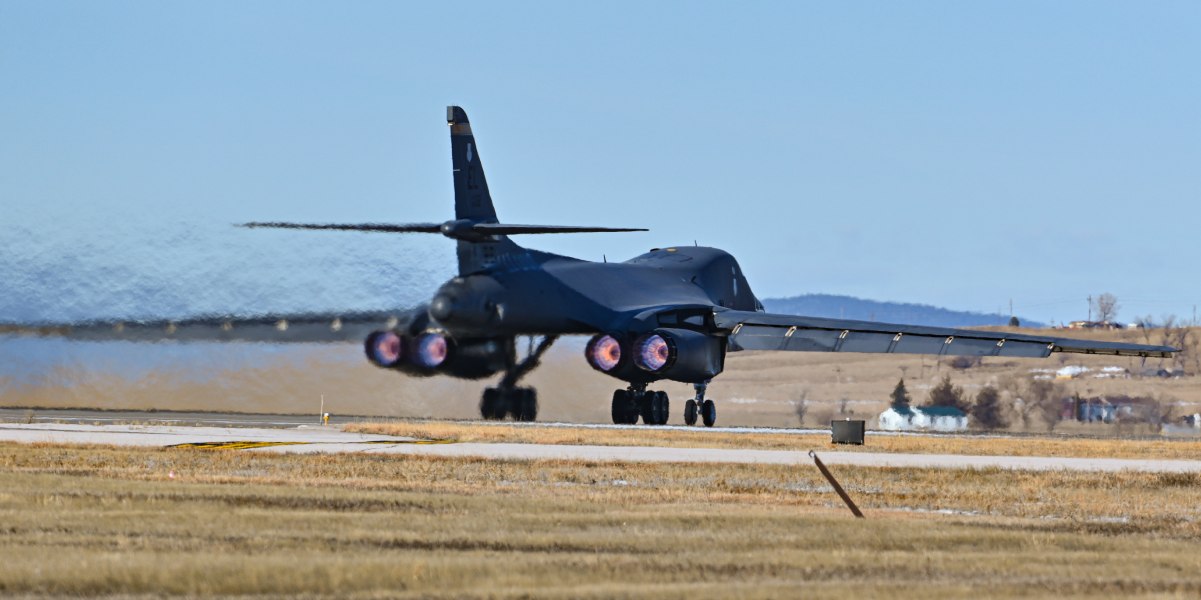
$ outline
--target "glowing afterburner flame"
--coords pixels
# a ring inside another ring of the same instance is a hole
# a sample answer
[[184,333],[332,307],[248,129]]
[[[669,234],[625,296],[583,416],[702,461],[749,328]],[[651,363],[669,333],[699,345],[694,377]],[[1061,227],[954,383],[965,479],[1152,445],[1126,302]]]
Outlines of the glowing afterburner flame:
[[663,369],[669,362],[671,354],[668,342],[661,336],[657,334],[651,334],[643,339],[638,346],[637,362],[640,367],[653,372]]
[[372,333],[367,339],[366,349],[369,360],[378,366],[388,368],[396,366],[401,360],[403,356],[403,341],[397,333],[389,331],[380,331]]
[[618,366],[622,357],[621,345],[614,337],[607,335],[602,335],[593,339],[589,344],[586,351],[588,362],[595,368],[603,372],[609,372]]
[[444,335],[437,333],[427,333],[420,336],[417,340],[415,358],[417,363],[427,368],[435,368],[441,365],[445,361],[449,354],[449,343],[447,339]]

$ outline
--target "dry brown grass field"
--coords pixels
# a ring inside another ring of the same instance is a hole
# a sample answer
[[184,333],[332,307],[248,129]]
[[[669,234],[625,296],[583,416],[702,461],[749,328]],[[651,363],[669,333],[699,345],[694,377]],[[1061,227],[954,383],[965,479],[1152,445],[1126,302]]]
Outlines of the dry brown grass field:
[[7,596],[169,596],[443,597],[447,598],[570,597],[893,597],[960,598],[967,596],[1196,597],[1201,589],[1201,475],[843,468],[834,470],[868,518],[852,519],[816,469],[769,465],[691,465],[521,461],[370,455],[284,455],[260,452],[0,444],[0,594]]
[[[271,354],[259,366],[210,372],[183,369],[179,372],[163,371],[133,380],[80,365],[61,368],[41,382],[20,385],[0,379],[0,401],[6,406],[63,407],[301,413],[316,413],[322,395],[328,409],[338,414],[436,418],[478,418],[478,394],[491,381],[467,382],[445,378],[409,378],[368,366],[356,345],[305,346]],[[1062,354],[1046,359],[984,359],[983,365],[960,371],[929,357],[903,355],[745,352],[730,354],[725,371],[710,387],[710,396],[718,400],[720,425],[797,427],[796,403],[803,395],[811,402],[806,422],[813,426],[843,416],[872,419],[885,407],[896,381],[904,374],[915,403],[923,403],[929,390],[945,373],[972,395],[985,384],[1029,377],[1030,369],[1080,365],[1092,367],[1118,366],[1137,372],[1144,363],[1139,359]],[[540,421],[610,422],[609,398],[621,382],[595,372],[585,364],[580,346],[561,341],[525,382],[538,388],[541,406]],[[1171,379],[1137,378],[1123,379],[1077,379],[1064,382],[1064,393],[1091,396],[1106,394],[1151,395],[1175,404],[1178,415],[1201,411],[1201,386],[1194,377]],[[1138,342],[1145,341],[1138,331],[1056,331],[1057,335]],[[691,386],[667,382],[659,386],[673,398],[672,423],[681,423],[682,401],[693,394]],[[1087,434],[1112,435],[1115,427],[1082,427]],[[1159,359],[1147,359],[1146,366],[1159,365]],[[1032,429],[1045,430],[1040,421]]]
[[664,430],[652,428],[612,429],[561,426],[549,427],[462,422],[424,421],[368,422],[345,424],[344,430],[364,433],[471,442],[524,443],[578,445],[684,447],[701,448],[800,450],[833,448],[839,451],[1017,456],[1085,457],[1201,460],[1201,439],[1129,439],[1029,436],[1010,437],[949,435],[945,434],[869,435],[865,445],[833,445],[829,433],[802,434],[761,432],[749,433],[726,433],[720,429]]

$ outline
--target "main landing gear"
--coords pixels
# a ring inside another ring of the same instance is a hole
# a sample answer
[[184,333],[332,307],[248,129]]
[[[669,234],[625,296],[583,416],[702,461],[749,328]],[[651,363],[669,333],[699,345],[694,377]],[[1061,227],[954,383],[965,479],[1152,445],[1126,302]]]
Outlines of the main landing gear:
[[[659,391],[646,391],[646,384],[632,385],[627,389],[614,391],[612,399],[612,419],[615,424],[636,424],[640,417],[645,425],[666,425],[669,417],[670,402],[666,393]],[[695,384],[697,392],[696,398],[688,400],[685,405],[684,418],[687,425],[695,425],[699,414],[706,427],[712,427],[716,421],[716,408],[713,401],[704,399],[706,383]]]
[[538,408],[536,389],[516,386],[519,379],[537,367],[542,356],[556,340],[558,336],[545,336],[536,348],[532,349],[524,360],[509,367],[498,386],[485,389],[480,404],[481,417],[488,420],[500,420],[510,415],[515,421],[531,422],[536,420]]

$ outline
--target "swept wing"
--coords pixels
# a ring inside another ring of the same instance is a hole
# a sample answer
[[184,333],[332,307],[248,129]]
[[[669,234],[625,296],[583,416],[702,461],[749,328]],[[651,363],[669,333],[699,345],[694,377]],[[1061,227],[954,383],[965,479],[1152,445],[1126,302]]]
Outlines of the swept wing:
[[209,317],[173,321],[163,320],[129,321],[93,321],[59,324],[27,325],[0,325],[0,334],[41,336],[90,341],[106,341],[113,340],[146,342],[165,341],[229,341],[287,343],[314,343],[361,342],[372,331],[392,328],[409,317],[410,312],[397,310],[338,314],[328,313],[285,314],[235,318]]
[[739,311],[722,311],[715,314],[716,327],[730,332],[729,341],[731,350],[759,350],[989,356],[1044,358],[1056,352],[1144,357],[1169,357],[1178,350],[1172,347],[1098,341],[996,331],[932,327]]

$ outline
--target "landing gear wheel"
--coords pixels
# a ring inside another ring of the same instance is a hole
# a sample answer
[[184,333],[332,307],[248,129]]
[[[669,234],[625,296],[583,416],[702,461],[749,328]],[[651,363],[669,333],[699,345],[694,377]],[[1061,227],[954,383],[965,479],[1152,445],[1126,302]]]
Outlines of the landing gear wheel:
[[538,419],[538,393],[531,388],[514,388],[501,395],[507,398],[508,402],[506,402],[509,416],[512,416],[514,421],[532,421]]
[[638,401],[639,411],[644,425],[652,425],[656,424],[657,414],[654,404],[654,400],[655,396],[653,392],[645,392],[638,397]]
[[622,424],[631,425],[637,423],[640,415],[640,405],[634,400],[638,397],[627,390],[614,390],[612,401],[611,413],[614,424]]
[[507,412],[507,403],[501,391],[496,388],[486,388],[483,393],[480,405],[481,416],[486,420],[494,420],[503,419]]
[[645,425],[663,425],[667,423],[669,416],[669,398],[665,392],[651,392],[649,391],[642,394],[639,401],[640,414]]
[[628,394],[625,390],[614,390],[612,398],[611,411],[612,419],[614,424],[627,424],[627,417],[629,401]]
[[698,413],[698,407],[696,401],[690,398],[685,404],[684,415],[685,425],[692,426],[696,424]]
[[657,401],[659,412],[656,421],[656,425],[666,425],[670,416],[670,405],[669,398],[666,392],[655,392],[655,398]]
[[511,399],[509,408],[512,416],[515,421],[532,422],[536,420],[538,406],[536,392],[533,388],[517,388],[511,391]]
[[701,413],[703,424],[707,427],[713,427],[716,420],[716,410],[715,403],[711,400],[705,400],[701,406]]

